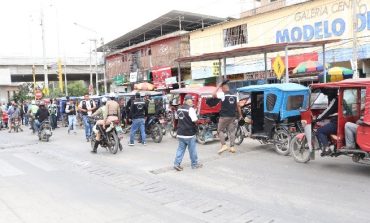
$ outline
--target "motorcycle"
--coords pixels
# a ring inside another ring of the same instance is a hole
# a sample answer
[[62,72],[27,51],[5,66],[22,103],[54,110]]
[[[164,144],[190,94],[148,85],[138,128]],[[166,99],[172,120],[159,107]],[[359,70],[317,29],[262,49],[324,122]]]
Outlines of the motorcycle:
[[[159,143],[162,141],[163,135],[163,128],[158,117],[154,116],[149,116],[146,121],[145,124],[145,131],[146,135],[150,135],[153,140],[155,143]],[[137,134],[138,141],[140,144],[141,140],[141,135],[139,130]]]
[[249,105],[242,107],[242,111],[243,119],[239,120],[238,123],[236,131],[235,144],[237,145],[241,145],[242,141],[243,143],[244,138],[249,137],[251,134],[251,106]]
[[38,133],[39,141],[44,141],[49,142],[49,139],[52,135],[52,128],[49,120],[45,120],[41,123],[40,128]]
[[9,129],[9,133],[13,130],[15,132],[19,132],[19,131],[23,132],[23,130],[20,125],[20,119],[18,118],[12,118],[11,120],[11,124],[12,126],[10,130]]
[[101,125],[95,125],[97,120],[93,118],[89,118],[91,119],[89,120],[92,125],[96,126],[96,130],[100,132],[101,137],[100,141],[96,141],[96,131],[92,131],[91,142],[91,146],[93,151],[96,151],[99,145],[102,147],[107,149],[110,153],[115,154],[118,152],[118,148],[121,152],[123,149],[123,147],[120,141],[123,137],[123,131],[120,125],[119,120],[113,122],[109,125],[105,126],[107,128],[103,129]]

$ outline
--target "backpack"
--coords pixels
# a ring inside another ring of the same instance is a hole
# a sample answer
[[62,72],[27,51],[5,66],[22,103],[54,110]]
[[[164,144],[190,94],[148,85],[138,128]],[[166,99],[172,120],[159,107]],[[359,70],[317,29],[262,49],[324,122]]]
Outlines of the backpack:
[[149,100],[148,105],[148,114],[155,114],[156,111],[155,106],[154,100]]

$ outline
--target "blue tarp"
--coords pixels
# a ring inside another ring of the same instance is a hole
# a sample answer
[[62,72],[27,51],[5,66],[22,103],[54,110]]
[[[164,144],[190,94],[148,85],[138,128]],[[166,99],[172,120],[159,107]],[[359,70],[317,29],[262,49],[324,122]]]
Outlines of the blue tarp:
[[294,83],[283,83],[279,84],[270,84],[256,85],[248,86],[240,88],[237,89],[238,92],[242,92],[269,91],[303,91],[308,90],[308,88],[302,85]]

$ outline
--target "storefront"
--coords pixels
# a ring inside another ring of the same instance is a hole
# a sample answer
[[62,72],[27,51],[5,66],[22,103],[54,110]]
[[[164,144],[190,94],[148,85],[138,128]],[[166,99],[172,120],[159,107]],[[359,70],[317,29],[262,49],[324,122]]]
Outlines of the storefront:
[[[218,52],[247,47],[262,46],[271,44],[305,42],[340,39],[340,42],[329,44],[326,47],[326,62],[336,66],[339,65],[351,68],[351,62],[353,49],[352,44],[352,8],[350,0],[335,1],[331,0],[317,0],[303,3],[256,15],[235,20],[229,22],[216,25],[203,30],[194,31],[190,35],[190,41],[191,55],[200,55],[209,53]],[[358,47],[358,67],[359,73],[363,76],[370,76],[369,60],[370,56],[370,0],[358,0],[358,25],[357,29]],[[266,67],[264,54],[251,56],[230,58],[226,59],[226,76],[232,75],[265,71]],[[224,66],[223,61],[213,61],[194,62],[191,64],[192,70],[192,79],[200,79],[210,77],[215,75],[214,70],[215,64],[219,63]],[[322,47],[312,47],[303,49],[289,51],[289,64],[294,64],[294,59],[297,63],[308,58],[295,59],[306,55],[311,59],[321,61],[323,60],[323,51]],[[283,56],[285,52],[272,53],[268,55],[268,70],[271,70],[273,60],[278,54]],[[295,68],[290,65],[289,69]]]

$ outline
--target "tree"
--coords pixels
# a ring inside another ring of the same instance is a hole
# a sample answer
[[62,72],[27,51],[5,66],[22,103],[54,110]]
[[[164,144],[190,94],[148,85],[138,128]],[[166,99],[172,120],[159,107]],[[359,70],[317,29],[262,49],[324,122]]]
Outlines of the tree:
[[13,96],[12,100],[16,101],[17,102],[22,102],[26,100],[32,99],[33,97],[33,92],[32,83],[23,83],[23,84],[19,86],[19,90]]
[[83,81],[73,81],[68,83],[68,94],[71,96],[82,96],[88,93],[88,88],[84,85]]

